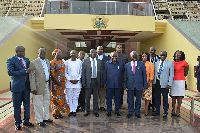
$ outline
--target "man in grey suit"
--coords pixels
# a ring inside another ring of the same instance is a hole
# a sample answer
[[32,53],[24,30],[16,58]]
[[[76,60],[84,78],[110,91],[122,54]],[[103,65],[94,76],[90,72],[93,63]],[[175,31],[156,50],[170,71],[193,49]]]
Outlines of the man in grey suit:
[[168,97],[169,89],[171,88],[173,80],[174,74],[174,67],[172,61],[166,60],[167,54],[167,52],[166,51],[162,51],[160,54],[160,59],[159,61],[155,63],[155,74],[153,84],[155,87],[155,103],[156,111],[153,115],[155,116],[160,115],[161,96],[162,93],[163,99],[163,107],[164,111],[163,118],[167,118],[169,105],[168,102]]
[[90,102],[91,94],[93,94],[93,111],[95,116],[98,117],[99,117],[98,110],[99,112],[98,100],[99,94],[98,94],[100,86],[100,82],[101,68],[101,62],[100,60],[96,58],[97,54],[97,51],[95,49],[91,49],[90,52],[90,57],[86,59],[83,61],[82,72],[82,85],[84,89],[85,87],[86,104],[86,114],[84,114],[84,116],[88,116],[90,112]]

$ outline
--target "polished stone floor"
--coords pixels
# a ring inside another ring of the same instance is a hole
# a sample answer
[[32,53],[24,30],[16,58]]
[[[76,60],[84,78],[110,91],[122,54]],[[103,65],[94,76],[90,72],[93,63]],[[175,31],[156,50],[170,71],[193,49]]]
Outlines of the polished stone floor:
[[[129,119],[126,118],[126,105],[125,105],[122,110],[122,116],[118,117],[113,113],[111,118],[106,117],[106,112],[100,112],[100,115],[97,119],[93,114],[91,114],[87,117],[83,117],[84,112],[79,112],[76,117],[70,117],[70,119],[67,115],[62,119],[58,120],[54,120],[54,124],[49,124],[44,128],[37,126],[33,128],[25,128],[24,127],[22,131],[19,132],[34,133],[130,133],[183,133],[198,133],[196,129],[192,127],[189,123],[185,121],[181,118],[172,118],[169,114],[168,119],[164,120],[163,120],[162,116],[158,117],[152,116],[144,116],[140,119],[134,117]],[[14,120],[11,115],[11,120],[7,125],[2,128],[2,133],[10,133],[14,132]],[[31,120],[32,121],[34,121],[33,114]]]

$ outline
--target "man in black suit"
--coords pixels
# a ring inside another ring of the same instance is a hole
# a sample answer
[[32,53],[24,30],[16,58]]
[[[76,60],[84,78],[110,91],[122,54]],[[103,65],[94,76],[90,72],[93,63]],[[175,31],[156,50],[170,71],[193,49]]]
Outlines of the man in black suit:
[[[103,73],[101,73],[100,85],[99,94],[99,99],[100,111],[105,111],[105,106],[106,92],[106,87],[105,89],[104,84]],[[97,57],[100,61],[101,59],[102,68],[102,72],[104,71],[105,67],[105,63],[109,60],[108,56],[106,56],[103,50],[103,46],[98,46],[97,49]]]
[[95,49],[91,49],[90,52],[90,57],[86,59],[83,61],[82,72],[82,85],[84,89],[85,87],[86,104],[86,114],[84,114],[84,116],[88,116],[90,113],[90,102],[91,94],[93,94],[93,111],[95,116],[98,117],[99,117],[99,112],[98,114],[99,109],[98,102],[100,84],[101,68],[101,62],[100,60],[96,58],[97,54],[96,50]]
[[24,111],[24,117],[23,126],[31,127],[35,126],[33,124],[29,122],[30,116],[30,92],[29,73],[30,71],[29,66],[30,62],[28,58],[24,57],[25,55],[25,48],[22,46],[18,46],[15,48],[16,54],[16,55],[12,57],[7,60],[7,67],[8,75],[10,76],[11,80],[11,89],[13,101],[14,112],[15,124],[15,129],[17,130],[21,130],[21,126],[22,122],[21,117],[21,105],[23,101]]

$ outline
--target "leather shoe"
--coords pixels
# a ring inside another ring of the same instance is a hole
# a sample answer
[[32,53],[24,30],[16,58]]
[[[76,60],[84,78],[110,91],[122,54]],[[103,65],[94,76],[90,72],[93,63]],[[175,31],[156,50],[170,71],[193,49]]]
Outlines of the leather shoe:
[[23,126],[30,127],[34,127],[34,123],[33,125],[31,122],[30,122],[23,123]]
[[44,127],[47,125],[43,122],[41,122],[36,124],[40,125],[38,126]]
[[116,112],[114,113],[118,116],[120,116],[122,115],[118,112]]
[[107,115],[109,117],[111,117],[111,112],[108,112]]
[[131,118],[132,116],[132,114],[128,114],[127,117],[127,118]]
[[98,113],[94,113],[95,116],[98,117],[99,117],[99,114]]
[[71,112],[68,114],[68,118],[69,117],[73,116],[73,112]]
[[59,118],[63,118],[63,115],[61,114],[58,115]]
[[103,107],[100,107],[100,111],[105,111],[107,110]]
[[19,125],[15,125],[15,130],[21,130],[22,129],[20,123]]
[[73,116],[75,117],[76,116],[76,112],[73,112]]
[[86,117],[91,113],[87,112],[83,115]]
[[139,114],[135,114],[135,117],[140,118],[141,118],[141,115]]
[[47,120],[43,120],[44,123],[53,123],[53,120],[49,119]]

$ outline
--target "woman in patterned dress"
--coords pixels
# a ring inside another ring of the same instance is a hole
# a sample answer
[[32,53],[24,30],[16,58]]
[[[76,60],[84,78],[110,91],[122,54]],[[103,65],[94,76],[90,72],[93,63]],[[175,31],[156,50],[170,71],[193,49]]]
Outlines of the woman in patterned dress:
[[69,111],[68,106],[65,99],[66,99],[65,88],[65,84],[66,80],[65,75],[65,65],[62,59],[62,51],[59,49],[55,49],[52,54],[52,55],[56,57],[50,62],[51,70],[52,87],[51,92],[51,100],[53,117],[56,119],[63,118],[61,112],[67,112]]
[[148,87],[149,88],[144,91],[144,97],[143,97],[145,100],[145,116],[149,115],[148,114],[148,107],[150,102],[152,98],[152,84],[154,77],[154,65],[150,62],[148,61],[149,55],[149,54],[145,52],[143,53],[142,54],[142,60],[145,64],[146,70],[147,79]]

